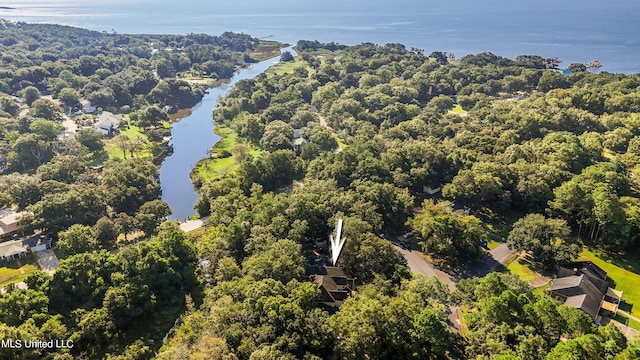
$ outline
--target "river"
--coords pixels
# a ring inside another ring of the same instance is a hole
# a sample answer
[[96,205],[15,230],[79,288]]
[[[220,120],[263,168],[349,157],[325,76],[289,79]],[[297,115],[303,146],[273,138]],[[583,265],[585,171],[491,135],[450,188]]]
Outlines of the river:
[[[273,58],[252,65],[237,72],[229,82],[221,86],[210,88],[201,101],[192,110],[190,115],[172,124],[171,132],[173,139],[174,153],[163,161],[160,170],[160,179],[162,191],[162,199],[169,204],[173,212],[169,219],[178,220],[183,220],[196,214],[194,206],[199,196],[194,189],[189,174],[199,160],[208,156],[208,152],[215,143],[221,138],[214,133],[214,122],[212,116],[212,110],[216,105],[219,98],[225,96],[239,80],[253,78],[266,70],[279,59]],[[291,48],[283,49],[293,52]]]

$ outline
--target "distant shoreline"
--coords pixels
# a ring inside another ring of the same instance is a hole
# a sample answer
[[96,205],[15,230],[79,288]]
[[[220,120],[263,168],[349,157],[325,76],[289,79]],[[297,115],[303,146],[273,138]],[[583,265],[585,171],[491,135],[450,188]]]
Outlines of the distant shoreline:
[[15,10],[16,8],[4,6],[0,6],[0,10]]

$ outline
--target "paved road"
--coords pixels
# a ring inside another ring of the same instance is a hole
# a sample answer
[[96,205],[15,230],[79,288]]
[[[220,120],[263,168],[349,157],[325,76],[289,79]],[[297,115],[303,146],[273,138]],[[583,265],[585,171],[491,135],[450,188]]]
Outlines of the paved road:
[[64,131],[64,137],[75,137],[76,132],[78,128],[77,124],[66,115],[64,115],[64,119],[62,123],[63,126],[65,130]]
[[417,274],[421,274],[427,277],[437,277],[432,267],[421,254],[415,251],[411,251],[403,249],[396,245],[393,246],[404,256],[407,261],[410,271]]
[[412,273],[424,275],[426,277],[435,277],[448,286],[451,291],[455,291],[455,283],[452,277],[448,274],[436,268],[423,257],[419,252],[415,251],[406,250],[394,244],[394,247],[404,256],[407,261],[409,269]]

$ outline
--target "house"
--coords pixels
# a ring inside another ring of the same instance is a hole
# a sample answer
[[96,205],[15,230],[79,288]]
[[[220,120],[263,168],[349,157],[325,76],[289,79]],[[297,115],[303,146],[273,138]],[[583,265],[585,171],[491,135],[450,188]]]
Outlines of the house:
[[36,252],[52,248],[52,240],[50,236],[45,234],[40,233],[21,239],[23,247],[29,250],[29,252]]
[[301,155],[300,154],[302,150],[308,143],[308,141],[304,138],[301,137],[296,139],[293,142],[293,148],[297,155]]
[[438,184],[432,184],[428,185],[424,185],[423,188],[423,192],[427,194],[432,195],[441,191],[442,187],[442,185]]
[[80,103],[82,106],[82,111],[85,113],[91,114],[96,112],[97,111],[97,107],[93,105],[92,105],[91,101],[85,99],[81,99],[80,102]]
[[22,240],[12,240],[6,242],[0,243],[0,261],[9,261],[21,258],[27,256],[27,248],[23,247]]
[[352,296],[355,290],[355,279],[348,276],[343,270],[338,267],[332,266],[326,266],[321,269],[321,273],[312,276],[314,283],[321,292],[320,304],[334,310],[338,308],[349,296]]
[[0,209],[0,237],[12,235],[22,230],[23,226],[19,224],[20,217],[26,213],[22,212],[16,212],[10,209]]
[[104,111],[97,117],[95,125],[96,130],[102,133],[107,136],[110,136],[114,134],[119,125],[122,120],[122,114],[114,114],[110,112]]
[[586,261],[584,262],[575,262],[571,264],[570,268],[561,268],[558,273],[558,277],[553,282],[548,291],[550,295],[563,301],[568,305],[572,306],[585,312],[598,324],[602,323],[603,318],[611,318],[615,317],[623,293],[610,288],[607,279],[607,273],[603,270],[591,262]]
[[299,129],[293,129],[293,139],[297,139],[301,137],[301,129],[297,128]]

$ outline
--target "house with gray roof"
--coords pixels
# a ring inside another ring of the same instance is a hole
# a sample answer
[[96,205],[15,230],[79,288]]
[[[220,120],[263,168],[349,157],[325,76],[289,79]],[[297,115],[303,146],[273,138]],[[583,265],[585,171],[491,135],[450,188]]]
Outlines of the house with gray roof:
[[550,295],[565,302],[566,304],[585,312],[598,324],[602,323],[603,318],[611,318],[615,317],[623,293],[610,288],[607,279],[607,273],[603,270],[591,262],[573,262],[569,268],[561,268],[558,273],[558,277],[553,282],[548,290]]
[[96,118],[95,129],[102,133],[106,136],[110,136],[113,135],[123,119],[123,116],[120,114],[114,114],[110,112],[104,111]]
[[0,261],[9,261],[21,258],[26,256],[28,249],[23,245],[21,240],[13,240],[1,243],[0,244]]

